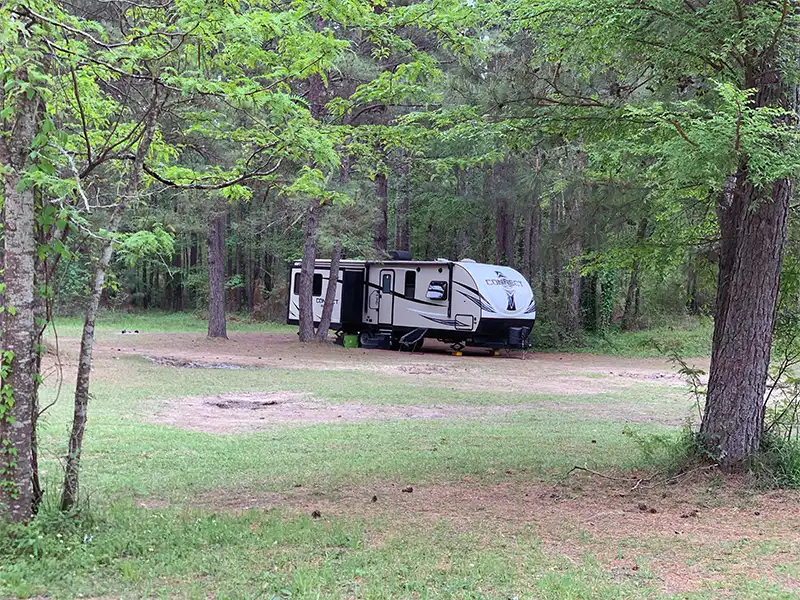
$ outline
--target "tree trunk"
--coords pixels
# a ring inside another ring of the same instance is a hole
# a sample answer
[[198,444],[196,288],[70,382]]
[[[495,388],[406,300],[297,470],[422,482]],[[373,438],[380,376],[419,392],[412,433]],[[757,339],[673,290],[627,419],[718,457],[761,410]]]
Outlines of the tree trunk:
[[[113,241],[109,238],[103,242],[100,257],[96,265],[94,279],[85,318],[80,347],[74,404],[73,420],[69,441],[68,453],[65,459],[65,476],[62,489],[61,502],[61,509],[65,511],[73,508],[78,499],[80,461],[83,440],[87,419],[95,324],[107,270],[113,253]],[[158,88],[155,87],[149,108],[145,118],[144,129],[136,151],[128,181],[110,220],[108,231],[112,233],[118,231],[128,204],[138,194],[144,161],[149,151],[156,128],[158,113]]]
[[504,243],[505,265],[515,268],[515,252],[516,224],[516,220],[513,207],[512,208],[506,200],[505,205],[505,213],[504,232],[503,239]]
[[400,173],[398,179],[399,184],[397,194],[395,208],[395,225],[394,246],[395,250],[410,251],[410,228],[409,219],[411,186],[410,163],[410,159],[406,156],[401,157]]
[[507,225],[505,199],[502,197],[497,197],[495,203],[495,253],[494,260],[495,264],[499,265],[503,263],[503,256],[506,245],[506,233]]
[[634,261],[630,272],[622,320],[621,327],[623,331],[632,331],[638,329],[639,313],[639,276],[640,264],[638,259]]
[[227,339],[225,285],[225,251],[224,242],[226,219],[226,212],[214,212],[209,216],[207,234],[209,299],[208,338],[222,338]]
[[298,285],[299,301],[299,341],[304,342],[313,341],[314,337],[313,284],[317,249],[317,242],[316,238],[321,208],[319,200],[313,198],[308,205],[304,234],[304,246]]
[[[764,424],[764,399],[778,295],[792,184],[789,178],[775,180],[771,186],[755,186],[750,179],[746,157],[716,204],[721,236],[718,287],[711,361],[705,410],[700,432],[707,447],[716,452],[724,470],[735,470],[744,466],[747,458],[759,450]],[[797,109],[797,87],[785,85],[774,49],[746,55],[744,89],[756,89],[752,104],[756,107],[776,107],[793,111]],[[757,57],[757,63],[749,62],[751,56]]]
[[531,249],[533,224],[533,212],[531,211],[526,213],[524,220],[522,247],[522,274],[529,282],[532,281],[532,253]]
[[541,268],[540,250],[541,224],[542,217],[541,210],[541,199],[537,193],[535,198],[535,202],[533,214],[533,221],[530,234],[530,257],[531,285]]
[[326,291],[322,313],[316,336],[316,340],[320,342],[326,341],[331,322],[334,307],[336,298],[336,292],[339,275],[339,267],[342,254],[342,244],[341,239],[337,239],[333,246],[330,268],[328,285]]
[[567,306],[565,325],[566,332],[573,337],[579,336],[581,329],[581,294],[582,282],[579,259],[583,251],[582,228],[582,209],[584,189],[583,184],[579,184],[573,193],[571,204],[570,217],[571,224],[569,234],[570,241],[568,249],[571,265],[568,275]]
[[697,296],[698,292],[698,275],[694,257],[690,257],[688,268],[686,290],[686,307],[689,314],[696,316],[700,314],[700,304]]
[[[1,382],[3,391],[0,395],[0,516],[12,521],[25,522],[33,516],[36,500],[33,479],[36,469],[34,462],[36,391],[35,379],[37,360],[35,342],[34,302],[36,249],[33,186],[22,183],[40,116],[40,99],[20,92],[14,107],[14,124],[7,137],[0,138],[0,164],[4,169],[4,243],[5,289],[2,339],[3,367],[8,369]],[[20,70],[13,77],[23,80],[27,79],[26,71]],[[4,102],[4,91],[0,91],[0,107]]]
[[375,176],[376,195],[378,200],[378,219],[374,241],[374,247],[379,257],[383,257],[387,254],[388,246],[388,214],[389,210],[388,195],[388,179],[386,174],[380,173]]
[[737,174],[730,193],[726,194],[718,209],[721,232],[721,248],[714,335],[706,406],[700,431],[707,445],[719,453],[721,463],[726,469],[734,470],[742,466],[745,460],[759,449],[764,423],[764,397],[777,301],[789,203],[792,187],[790,180],[777,180],[772,186],[770,195],[756,188],[747,179],[746,165]]
[[[640,288],[639,284],[640,274],[640,261],[637,257],[633,263],[631,270],[630,275],[622,321],[622,329],[626,331],[638,330],[640,313]],[[639,221],[637,229],[636,239],[637,245],[637,254],[640,250],[638,247],[643,243],[647,234],[648,218],[644,218]]]
[[558,242],[556,238],[559,218],[558,203],[557,198],[551,198],[549,231],[550,235],[551,258],[552,286],[552,295],[555,303],[559,297],[560,293],[560,276],[562,268],[560,252]]

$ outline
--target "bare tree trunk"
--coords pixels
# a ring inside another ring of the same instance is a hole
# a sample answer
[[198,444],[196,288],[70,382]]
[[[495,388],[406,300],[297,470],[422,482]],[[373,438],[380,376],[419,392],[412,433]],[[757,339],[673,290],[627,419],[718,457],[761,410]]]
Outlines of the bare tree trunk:
[[523,229],[522,252],[522,275],[530,282],[532,278],[532,253],[531,246],[533,234],[532,235],[533,225],[533,214],[531,210],[525,214]]
[[537,192],[535,200],[533,215],[533,221],[530,234],[530,256],[531,284],[541,269],[540,247],[541,227],[542,214],[541,211],[541,199]]
[[224,242],[226,222],[226,212],[214,212],[209,216],[207,234],[209,299],[208,338],[222,338],[227,339],[225,286],[225,251]]
[[709,447],[718,451],[722,465],[729,470],[740,468],[748,457],[758,451],[764,426],[764,399],[786,232],[789,201],[793,186],[788,179],[775,181],[768,196],[747,180],[747,171],[745,166],[739,170],[730,191],[717,207],[721,229],[721,248],[715,323],[706,407],[701,426],[701,434]]
[[[749,457],[759,450],[764,426],[764,400],[778,296],[790,200],[793,190],[792,181],[787,178],[774,181],[771,186],[755,186],[751,181],[746,157],[717,203],[717,215],[721,233],[719,275],[711,360],[705,410],[700,431],[706,445],[718,453],[722,467],[729,471],[741,468]],[[757,57],[757,62],[745,65],[744,89],[757,89],[752,101],[755,107],[777,107],[795,112],[798,101],[798,87],[783,82],[778,61],[773,49],[745,55]]]
[[304,233],[304,248],[298,285],[299,301],[299,341],[304,342],[314,341],[313,283],[313,279],[315,267],[317,248],[317,242],[316,238],[321,207],[318,199],[312,199],[309,204],[306,217]]
[[622,320],[621,327],[623,331],[632,331],[638,329],[639,315],[639,276],[640,264],[638,259],[634,261],[630,272]]
[[410,227],[409,218],[411,186],[410,159],[405,155],[401,157],[400,174],[398,178],[399,183],[395,208],[395,224],[394,249],[405,251],[410,251]]
[[[0,164],[7,170],[4,174],[4,212],[5,310],[2,336],[3,364],[8,370],[1,383],[5,391],[0,396],[0,514],[9,520],[23,522],[29,520],[33,515],[35,500],[32,478],[34,471],[33,454],[35,399],[35,368],[36,364],[34,311],[35,249],[34,191],[32,187],[21,182],[37,127],[39,98],[28,99],[25,94],[19,94],[15,108],[15,122],[8,138],[0,140]],[[16,77],[25,78],[24,73],[17,73]]]
[[[0,167],[3,171],[4,189],[2,220],[3,229],[3,259],[5,291],[3,296],[2,335],[0,414],[0,518],[24,523],[33,517],[37,501],[38,469],[36,451],[37,378],[39,362],[35,317],[37,305],[35,296],[36,282],[36,257],[35,189],[31,182],[24,182],[25,171],[30,165],[31,147],[45,109],[40,97],[19,93],[14,101],[13,120],[10,128],[0,139]],[[11,77],[21,81],[28,81],[27,69],[20,69]],[[5,89],[0,88],[0,106],[6,106]]]
[[698,275],[694,257],[690,257],[688,268],[686,290],[686,307],[689,314],[696,316],[700,314],[700,305],[697,297],[698,291]]
[[503,263],[503,255],[506,248],[506,242],[507,222],[505,200],[502,196],[496,198],[495,203],[495,255],[494,260],[495,264],[499,265]]
[[565,323],[565,328],[568,334],[574,337],[579,336],[581,329],[581,300],[582,282],[579,259],[583,251],[582,228],[582,206],[585,189],[583,184],[578,184],[572,195],[570,215],[569,246],[568,245],[569,258],[572,265],[568,274],[568,288],[567,307]]
[[339,275],[339,267],[342,254],[342,243],[341,239],[337,239],[334,243],[332,251],[328,285],[326,291],[322,313],[316,336],[317,341],[322,342],[327,340],[328,332],[330,326],[336,299],[336,292]]
[[504,241],[505,265],[514,268],[516,263],[515,256],[516,220],[513,207],[506,201],[505,211],[504,234],[503,239]]
[[550,220],[549,227],[550,237],[552,284],[552,296],[556,301],[560,294],[560,276],[562,268],[561,258],[558,241],[556,240],[559,218],[558,203],[557,198],[552,197],[550,207]]
[[[635,259],[631,269],[622,321],[622,329],[628,331],[638,329],[640,314],[640,288],[639,284],[640,274],[640,263],[639,258]],[[636,239],[637,245],[641,245],[646,237],[648,224],[647,218],[642,218],[638,225]]]
[[389,209],[388,196],[388,180],[386,174],[380,173],[375,176],[375,182],[376,194],[378,201],[378,219],[374,241],[374,247],[379,256],[386,255],[388,248],[388,213]]
[[[65,459],[65,476],[62,489],[61,502],[61,509],[65,511],[71,509],[78,500],[80,460],[83,440],[87,419],[95,324],[106,273],[111,260],[113,249],[113,240],[109,238],[103,242],[100,257],[95,268],[95,274],[81,338],[74,406],[73,420],[69,441],[68,453]],[[145,158],[149,151],[156,128],[158,112],[158,89],[156,85],[146,117],[143,133],[138,145],[127,184],[111,217],[108,229],[112,233],[118,231],[128,204],[138,193]]]

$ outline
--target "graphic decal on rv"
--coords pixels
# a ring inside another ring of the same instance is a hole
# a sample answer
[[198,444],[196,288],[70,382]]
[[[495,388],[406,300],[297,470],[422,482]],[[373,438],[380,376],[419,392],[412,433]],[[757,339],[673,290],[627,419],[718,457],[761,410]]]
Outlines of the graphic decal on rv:
[[412,312],[416,312],[424,318],[433,322],[451,327],[472,328],[469,324],[462,322],[457,319],[443,318],[445,316],[434,313],[426,313],[418,310],[410,309]]
[[536,311],[536,304],[534,299],[532,299],[530,303],[524,312],[524,314],[534,314]]
[[487,302],[480,298],[473,297],[459,290],[459,293],[484,311],[491,313],[495,313],[496,312],[492,306]]
[[528,283],[523,276],[512,268],[492,265],[470,264],[467,269],[481,292],[481,296],[494,310],[492,314],[487,312],[485,316],[492,318],[498,318],[502,316],[510,316],[521,317],[532,298],[532,291]]
[[515,311],[517,310],[515,302],[514,290],[505,289],[508,301],[506,311]]
[[469,328],[469,325],[460,321],[456,319],[442,319],[421,315],[425,318],[433,322],[448,326],[455,327]]

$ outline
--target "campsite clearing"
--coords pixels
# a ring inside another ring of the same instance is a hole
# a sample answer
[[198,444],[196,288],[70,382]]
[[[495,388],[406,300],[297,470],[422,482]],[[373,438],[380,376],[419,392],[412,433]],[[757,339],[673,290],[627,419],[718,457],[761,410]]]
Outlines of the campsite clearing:
[[[757,492],[748,482],[701,470],[670,482],[657,472],[658,443],[646,457],[641,441],[673,436],[695,407],[667,361],[567,354],[488,355],[479,351],[455,358],[434,344],[415,354],[298,344],[287,331],[232,333],[229,341],[208,341],[202,334],[174,332],[128,334],[102,327],[96,349],[95,382],[84,459],[87,514],[34,541],[0,566],[1,595],[64,597],[365,598],[537,598],[754,597],[792,597],[800,591],[800,549],[795,533],[800,525],[800,496],[795,492]],[[42,425],[44,480],[51,493],[58,485],[57,458],[63,454],[78,340],[61,335],[58,359],[50,352],[45,400],[54,399],[58,372],[63,373],[62,393]],[[579,471],[566,475],[577,464],[612,478]]]

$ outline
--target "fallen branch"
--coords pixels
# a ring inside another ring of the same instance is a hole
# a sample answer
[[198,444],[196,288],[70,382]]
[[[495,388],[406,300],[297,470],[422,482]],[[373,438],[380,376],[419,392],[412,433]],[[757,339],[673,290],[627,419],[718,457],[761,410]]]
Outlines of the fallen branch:
[[702,465],[656,481],[653,481],[658,474],[657,472],[650,477],[643,478],[629,477],[621,477],[613,476],[602,473],[580,466],[573,466],[565,475],[563,479],[566,479],[571,474],[576,471],[583,471],[595,476],[614,481],[635,482],[629,491],[632,492],[638,489],[648,489],[662,485],[670,484],[678,481],[693,473],[701,471],[708,471],[719,467],[717,463],[709,465]]
[[622,481],[629,481],[633,479],[629,477],[617,477],[608,475],[583,467],[578,466],[574,466],[565,474],[564,479],[566,479],[571,474],[575,471],[583,471],[599,477],[611,480]]

